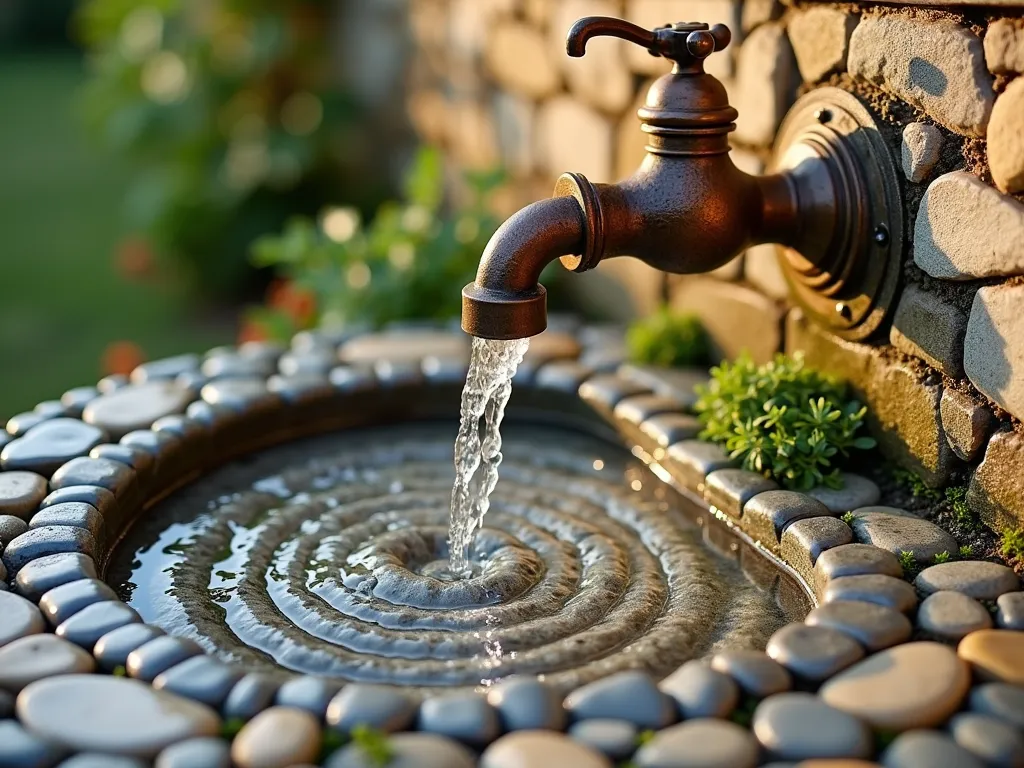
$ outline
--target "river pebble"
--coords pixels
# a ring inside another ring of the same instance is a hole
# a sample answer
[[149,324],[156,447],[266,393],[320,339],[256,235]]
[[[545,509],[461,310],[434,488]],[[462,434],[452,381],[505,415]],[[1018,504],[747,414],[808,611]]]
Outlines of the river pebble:
[[790,690],[793,683],[790,673],[780,664],[762,652],[749,650],[721,652],[712,657],[711,664],[712,669],[728,675],[747,693],[757,698],[764,698],[770,695]]
[[133,678],[145,681],[152,681],[161,673],[186,660],[202,653],[202,648],[193,640],[162,635],[141,645],[128,655],[126,663],[127,674]]
[[326,714],[327,724],[338,731],[348,732],[360,724],[386,732],[395,732],[405,730],[411,725],[416,715],[416,704],[400,690],[392,687],[357,683],[351,683],[341,690],[330,702]]
[[966,560],[937,564],[926,568],[920,572],[914,581],[915,586],[924,593],[929,594],[942,590],[955,591],[979,600],[995,600],[1002,594],[1020,591],[1020,581],[1013,570],[1004,565],[983,561]]
[[26,730],[15,720],[0,720],[0,766],[7,768],[50,768],[56,764],[65,753],[63,749],[42,739]]
[[993,717],[972,713],[960,713],[952,718],[948,725],[948,730],[956,743],[979,758],[988,765],[1003,768],[1019,768],[1024,765],[1024,735],[1011,726]]
[[785,760],[803,760],[813,758],[869,758],[873,751],[873,742],[869,729],[857,718],[822,703],[817,696],[807,693],[781,693],[763,700],[755,710],[752,727],[755,736],[765,750],[774,757]]
[[976,676],[983,681],[1003,682],[1024,686],[1024,631],[988,629],[974,632],[966,636],[959,644],[957,650],[959,657],[970,664]]
[[1016,686],[1004,683],[986,683],[972,688],[969,698],[969,706],[970,710],[995,717],[1013,726],[1019,730],[1024,732],[1024,687]]
[[798,623],[792,623],[777,631],[769,640],[766,649],[767,655],[781,664],[798,677],[812,681],[821,681],[850,666],[864,657],[864,650],[861,645],[843,632],[824,626],[814,626]]
[[997,600],[996,621],[999,627],[1009,629],[1024,630],[1024,592],[1011,592],[1001,595]]
[[862,601],[837,601],[814,608],[804,620],[808,625],[828,627],[842,632],[855,640],[870,652],[880,650],[908,640],[912,632],[912,625],[905,615],[889,607]]
[[[388,747],[391,758],[387,763],[387,768],[475,768],[477,762],[472,752],[457,742],[440,735],[424,733],[400,733],[388,736]],[[325,768],[379,768],[380,762],[367,755],[358,744],[349,744],[336,752],[324,764]],[[575,767],[577,763],[562,763],[566,766],[571,765]],[[523,768],[531,764],[523,763]],[[581,763],[581,768],[588,768]]]
[[459,693],[442,694],[425,699],[420,706],[417,719],[418,730],[445,736],[478,747],[486,746],[500,734],[500,725],[497,712],[484,698],[473,692]]
[[45,678],[72,673],[87,673],[93,671],[95,665],[91,655],[72,644],[51,634],[35,634],[20,638],[0,648],[0,688],[16,694],[33,682]]
[[172,667],[159,675],[151,682],[155,689],[168,691],[206,704],[218,710],[233,687],[244,674],[243,670],[207,655],[197,655]]
[[984,768],[983,763],[970,753],[958,745],[947,734],[925,730],[914,730],[902,734],[895,739],[882,755],[882,765],[887,768]]
[[230,743],[225,739],[214,737],[199,737],[179,742],[168,747],[160,752],[154,764],[154,768],[231,768]]
[[44,619],[38,608],[27,600],[17,595],[7,592],[0,592],[0,641],[0,648],[20,638],[43,632],[46,627]]
[[962,593],[950,591],[940,591],[931,594],[921,602],[917,616],[917,624],[920,629],[938,639],[949,641],[958,641],[971,632],[992,627],[992,618],[988,611],[976,600]]
[[487,700],[497,710],[505,731],[544,729],[561,730],[565,727],[567,716],[562,701],[562,697],[552,688],[536,678],[529,676],[514,676],[505,679],[490,688],[487,694]]
[[117,596],[108,585],[97,579],[83,579],[65,584],[48,591],[40,599],[39,608],[52,626],[57,626],[85,607],[97,602],[118,600]]
[[265,673],[253,672],[245,675],[235,684],[229,693],[222,707],[222,713],[226,719],[233,719],[250,720],[257,714],[272,705],[275,696],[280,684],[279,680]]
[[865,574],[840,577],[829,581],[822,592],[821,602],[825,604],[845,600],[855,600],[883,605],[904,613],[911,611],[917,606],[917,595],[912,585],[898,578],[880,574]]
[[321,728],[318,719],[305,710],[290,707],[274,706],[258,714],[239,731],[231,746],[231,758],[238,768],[285,768],[294,764],[316,762],[320,750]]
[[612,762],[602,754],[560,733],[544,730],[520,731],[503,736],[492,744],[481,756],[480,768],[531,768],[544,765],[578,768],[612,768]]
[[956,711],[965,697],[970,684],[970,676],[967,664],[945,645],[932,642],[912,642],[881,651],[841,672],[823,685],[819,693],[825,703],[860,718],[875,728],[897,731],[939,725]]
[[565,706],[574,720],[593,719],[622,719],[630,721],[640,728],[656,729],[665,727],[676,719],[674,702],[660,691],[650,676],[640,671],[624,671],[585,685],[572,692],[565,700]]
[[617,761],[628,758],[637,748],[638,729],[634,724],[623,720],[596,719],[580,721],[573,724],[567,732],[574,740]]
[[93,751],[151,758],[170,744],[197,736],[213,736],[219,732],[220,719],[211,708],[176,695],[158,691],[139,681],[102,675],[62,675],[33,683],[22,692],[17,702],[17,713],[22,722],[42,737],[77,751]]
[[754,768],[758,759],[758,745],[749,731],[732,722],[716,719],[695,719],[661,730],[636,752],[633,761],[637,768]]
[[93,648],[93,655],[101,669],[111,671],[120,666],[127,666],[127,660],[131,653],[151,640],[164,635],[164,631],[156,626],[138,623],[131,623],[108,632],[99,639]]
[[676,702],[678,713],[682,719],[705,717],[728,717],[735,709],[739,701],[739,689],[734,680],[727,675],[713,669],[702,660],[694,660],[686,663],[659,683],[659,688]]

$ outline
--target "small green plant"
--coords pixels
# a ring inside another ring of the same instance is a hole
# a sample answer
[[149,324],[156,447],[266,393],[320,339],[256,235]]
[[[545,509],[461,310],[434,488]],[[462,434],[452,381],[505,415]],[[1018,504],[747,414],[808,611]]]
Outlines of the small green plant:
[[635,322],[628,330],[626,340],[630,358],[635,363],[671,367],[679,367],[705,365],[709,364],[709,346],[707,334],[696,315],[675,313],[665,307],[651,316]]
[[222,722],[220,730],[220,736],[225,739],[231,740],[241,731],[245,724],[245,720],[241,718],[227,718]]
[[969,545],[962,545],[959,549],[959,554],[962,559],[968,559],[974,557],[974,550],[973,546]]
[[849,526],[852,527],[855,521],[855,517],[852,511],[847,511],[841,516],[841,520]]
[[351,732],[352,743],[359,747],[372,765],[381,767],[385,766],[394,758],[394,753],[385,732],[363,725],[357,725]]
[[1020,558],[1024,557],[1024,528],[1008,528],[1003,531],[1001,535],[1000,546],[1000,551],[1003,556],[1009,559]]
[[333,753],[346,743],[346,737],[340,732],[327,728],[322,731],[320,758],[319,762],[322,763]]
[[918,474],[904,468],[894,467],[891,471],[893,479],[900,485],[910,491],[914,497],[929,501],[937,501],[942,498],[942,494],[939,490],[929,487]]
[[636,739],[636,744],[637,748],[644,746],[652,740],[656,736],[656,732],[650,729],[646,729],[638,733]]
[[960,525],[968,530],[979,530],[980,522],[967,503],[967,486],[952,486],[945,489],[944,495],[946,500],[949,504],[955,520]]
[[913,551],[901,550],[898,554],[898,559],[901,566],[905,572],[913,572],[917,567],[917,563]]
[[712,378],[706,386],[698,388],[696,412],[704,426],[701,437],[723,445],[731,457],[741,459],[743,467],[774,479],[787,488],[805,490],[819,485],[842,488],[840,469],[834,463],[854,449],[865,450],[876,446],[873,438],[860,434],[866,409],[857,402],[846,398],[846,388],[839,382],[805,366],[801,356],[789,358],[779,355],[770,363],[758,367],[747,355],[712,369]]
[[759,699],[752,696],[744,696],[739,705],[730,716],[730,719],[737,724],[745,728],[749,728],[753,720],[754,713],[760,701]]
[[445,319],[457,317],[461,309],[460,288],[473,279],[482,251],[499,222],[487,205],[490,194],[505,178],[501,171],[471,173],[464,176],[470,199],[466,207],[448,215],[443,209],[444,183],[442,157],[436,149],[421,149],[404,181],[404,199],[383,204],[368,225],[363,225],[356,209],[328,208],[317,222],[302,218],[291,221],[282,234],[263,237],[253,245],[253,261],[259,267],[275,267],[286,289],[270,296],[269,306],[250,311],[248,321],[262,329],[265,337],[285,338],[301,328],[362,323],[377,327],[391,321],[414,319]]
[[933,561],[934,564],[938,564],[945,563],[950,561],[951,555],[947,550],[942,552],[938,553],[934,556]]
[[115,677],[127,677],[127,672],[125,665],[118,665],[113,668],[111,674]]

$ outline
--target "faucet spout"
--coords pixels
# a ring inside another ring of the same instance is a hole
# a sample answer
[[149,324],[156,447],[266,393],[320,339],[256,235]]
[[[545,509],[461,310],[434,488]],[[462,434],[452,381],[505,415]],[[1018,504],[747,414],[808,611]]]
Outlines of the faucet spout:
[[476,337],[505,340],[529,337],[541,333],[547,326],[546,290],[539,283],[540,272],[551,262],[563,256],[582,253],[585,236],[584,214],[578,202],[572,197],[555,197],[530,204],[513,215],[501,225],[488,242],[481,259],[475,281],[464,288],[462,295],[462,329]]

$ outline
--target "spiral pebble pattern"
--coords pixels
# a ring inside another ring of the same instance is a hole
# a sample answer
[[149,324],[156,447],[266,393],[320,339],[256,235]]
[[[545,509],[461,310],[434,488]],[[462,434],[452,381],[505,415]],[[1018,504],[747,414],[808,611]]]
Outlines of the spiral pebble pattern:
[[447,573],[447,520],[452,479],[451,436],[432,430],[406,428],[324,438],[271,450],[217,471],[156,507],[121,545],[109,573],[144,619],[196,641],[225,659],[350,680],[386,683],[421,689],[480,686],[509,674],[538,674],[563,691],[626,668],[641,668],[662,677],[685,661],[725,647],[760,648],[785,619],[771,597],[746,580],[735,565],[702,544],[699,528],[657,496],[657,483],[629,455],[594,439],[556,430],[509,436],[491,509],[474,544],[472,577],[452,580]]

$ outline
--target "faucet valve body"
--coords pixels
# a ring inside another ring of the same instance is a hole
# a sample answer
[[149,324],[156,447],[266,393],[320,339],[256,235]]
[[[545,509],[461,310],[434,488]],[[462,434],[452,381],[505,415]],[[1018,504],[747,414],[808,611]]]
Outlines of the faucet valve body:
[[[900,196],[895,164],[868,111],[851,95],[833,88],[818,89],[799,100],[780,129],[769,175],[754,177],[739,170],[730,159],[728,138],[738,115],[719,80],[704,72],[704,59],[728,45],[731,36],[726,26],[679,22],[649,31],[619,19],[589,16],[573,24],[566,41],[569,56],[584,56],[587,41],[600,34],[625,39],[673,62],[672,71],[654,82],[638,115],[647,138],[647,156],[633,176],[616,184],[593,183],[577,172],[560,176],[551,199],[522,209],[495,233],[483,256],[476,281],[464,290],[463,328],[471,334],[492,338],[515,338],[514,334],[532,335],[546,327],[544,290],[535,283],[541,269],[557,257],[568,270],[582,272],[611,257],[631,255],[667,273],[700,273],[722,266],[753,244],[780,244],[779,260],[795,298],[835,332],[850,338],[865,338],[882,326],[898,280],[902,235]],[[814,114],[837,115],[833,125],[808,124],[809,103]],[[885,229],[884,242],[872,234]]]

